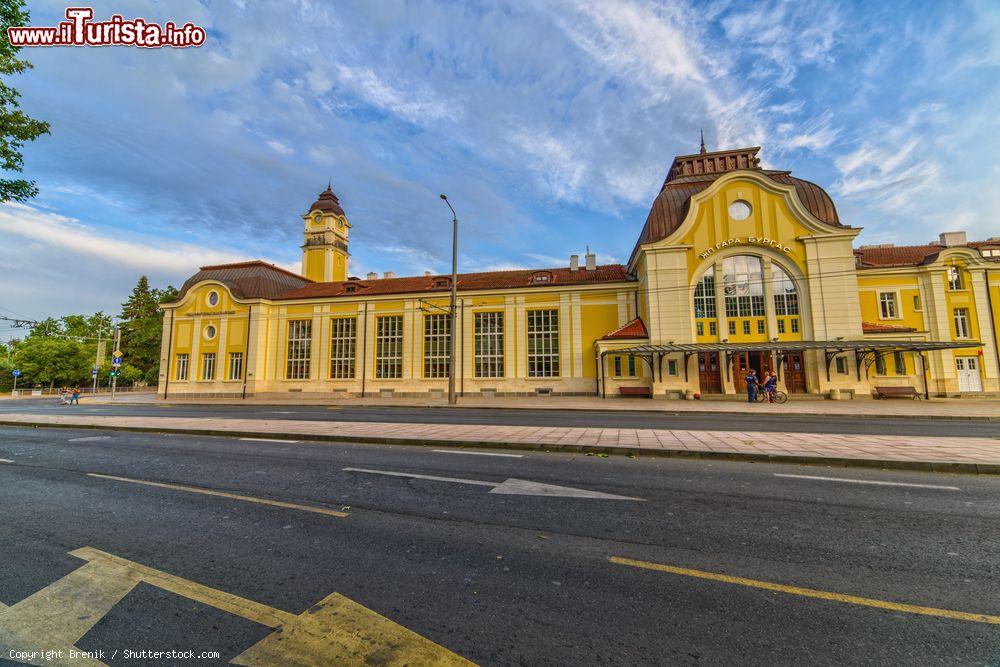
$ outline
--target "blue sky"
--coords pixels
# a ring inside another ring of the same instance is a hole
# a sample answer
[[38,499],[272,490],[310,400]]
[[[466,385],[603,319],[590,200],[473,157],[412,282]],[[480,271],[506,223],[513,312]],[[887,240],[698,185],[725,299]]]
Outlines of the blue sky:
[[[94,3],[97,19],[116,13],[158,21],[195,22],[209,29],[207,45],[197,49],[75,48],[25,49],[35,68],[15,80],[28,113],[52,123],[52,133],[26,148],[26,172],[42,190],[30,205],[0,205],[0,313],[42,317],[72,312],[115,311],[140,274],[177,286],[200,265],[259,257],[295,269],[299,261],[301,215],[330,178],[353,224],[351,273],[446,271],[450,265],[450,214],[436,195],[447,191],[462,219],[461,270],[562,265],[589,244],[603,262],[626,261],[673,156],[695,151],[702,126],[710,149],[761,145],[764,163],[819,183],[833,195],[843,222],[865,228],[861,242],[922,243],[946,230],[965,229],[975,238],[1000,235],[1000,127],[1000,6],[993,2],[686,2],[521,0],[517,2],[132,2]],[[65,3],[32,2],[32,24],[52,25],[62,18]]]

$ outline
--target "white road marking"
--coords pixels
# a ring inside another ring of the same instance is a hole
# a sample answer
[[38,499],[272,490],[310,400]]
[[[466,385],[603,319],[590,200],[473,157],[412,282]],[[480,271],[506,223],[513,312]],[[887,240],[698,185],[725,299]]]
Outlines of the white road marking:
[[278,439],[247,437],[243,437],[238,440],[249,441],[265,442],[280,443],[296,443],[300,441],[296,440]]
[[840,478],[816,476],[773,473],[774,476],[786,478],[793,478],[861,484],[906,487],[961,491],[959,487],[952,486],[894,482]]
[[478,455],[485,456],[505,457],[518,458],[522,458],[524,455],[517,454],[471,451],[439,449],[434,449],[433,452],[441,453],[458,454]]
[[97,441],[102,440],[111,439],[111,436],[89,436],[85,437],[72,438],[67,441],[69,442],[76,442]]
[[272,411],[269,413],[274,414],[294,414],[294,412],[292,411]]
[[512,478],[507,479],[503,482],[490,482],[478,480],[445,477],[357,468],[344,468],[343,471],[382,475],[444,482],[493,487],[489,492],[498,494],[586,498],[612,500],[623,500],[642,501],[643,499],[563,486],[553,485]]
[[7,463],[11,464],[15,463],[15,461],[7,459],[0,458],[0,463]]

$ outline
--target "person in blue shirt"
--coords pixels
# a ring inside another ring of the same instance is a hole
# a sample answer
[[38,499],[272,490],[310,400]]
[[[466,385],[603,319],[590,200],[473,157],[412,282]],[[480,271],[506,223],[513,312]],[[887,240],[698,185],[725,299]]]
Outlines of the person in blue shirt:
[[763,389],[769,403],[774,403],[774,396],[776,391],[777,379],[776,373],[772,372],[766,375],[766,379],[763,386]]
[[745,382],[747,387],[748,403],[756,403],[758,381],[755,369],[750,369],[748,374],[745,379]]

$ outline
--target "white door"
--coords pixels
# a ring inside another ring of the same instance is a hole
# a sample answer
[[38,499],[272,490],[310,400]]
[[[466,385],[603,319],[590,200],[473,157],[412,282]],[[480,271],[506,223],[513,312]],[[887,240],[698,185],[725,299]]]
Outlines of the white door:
[[960,392],[982,392],[982,383],[979,368],[979,361],[978,357],[972,356],[963,357],[959,356],[955,357],[959,388]]

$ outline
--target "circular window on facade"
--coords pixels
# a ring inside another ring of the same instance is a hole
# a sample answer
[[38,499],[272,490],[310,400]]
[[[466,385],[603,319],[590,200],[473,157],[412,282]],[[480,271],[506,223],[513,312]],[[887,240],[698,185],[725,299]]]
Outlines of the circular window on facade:
[[207,296],[207,301],[209,306],[214,306],[218,305],[219,301],[219,293],[216,291],[210,291]]
[[209,340],[211,340],[215,338],[217,334],[217,328],[213,325],[207,325],[204,330],[204,337]]
[[733,220],[740,221],[747,219],[752,214],[752,209],[749,203],[743,200],[736,200],[730,204],[728,211],[729,215]]

